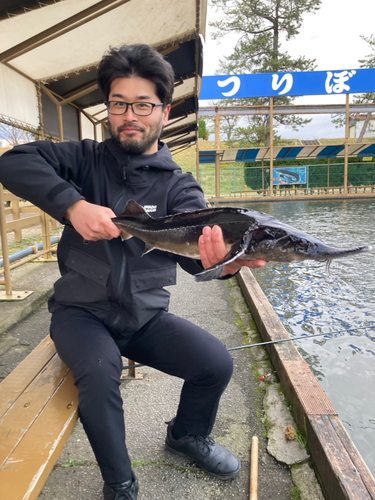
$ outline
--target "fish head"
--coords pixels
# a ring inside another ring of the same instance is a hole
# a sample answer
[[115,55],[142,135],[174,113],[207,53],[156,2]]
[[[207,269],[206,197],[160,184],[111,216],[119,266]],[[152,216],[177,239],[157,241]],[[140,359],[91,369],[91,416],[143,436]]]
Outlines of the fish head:
[[315,242],[286,230],[280,227],[273,227],[267,226],[258,228],[252,232],[248,245],[246,253],[249,257],[268,261],[285,262],[296,262],[311,258],[310,255],[316,253]]

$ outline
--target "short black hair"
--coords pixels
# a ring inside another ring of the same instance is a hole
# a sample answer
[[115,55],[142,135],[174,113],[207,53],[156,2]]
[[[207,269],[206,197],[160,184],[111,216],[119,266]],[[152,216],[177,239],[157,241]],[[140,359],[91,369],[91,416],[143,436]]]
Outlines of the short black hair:
[[97,80],[99,87],[106,99],[108,99],[112,82],[117,78],[137,76],[149,80],[155,84],[156,88],[156,94],[164,105],[164,107],[172,102],[174,86],[174,72],[171,65],[157,50],[150,46],[145,44],[134,44],[132,45],[123,45],[117,48],[111,46],[109,51],[105,54],[99,64]]

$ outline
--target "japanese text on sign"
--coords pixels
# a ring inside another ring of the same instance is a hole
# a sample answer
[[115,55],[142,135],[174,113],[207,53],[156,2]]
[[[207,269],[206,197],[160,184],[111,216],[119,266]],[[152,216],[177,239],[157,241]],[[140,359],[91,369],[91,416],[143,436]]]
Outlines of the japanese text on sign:
[[270,73],[235,75],[203,76],[200,96],[200,100],[211,99],[242,98],[279,96],[316,95],[341,94],[371,92],[375,92],[375,67],[366,69],[360,69],[308,72]]

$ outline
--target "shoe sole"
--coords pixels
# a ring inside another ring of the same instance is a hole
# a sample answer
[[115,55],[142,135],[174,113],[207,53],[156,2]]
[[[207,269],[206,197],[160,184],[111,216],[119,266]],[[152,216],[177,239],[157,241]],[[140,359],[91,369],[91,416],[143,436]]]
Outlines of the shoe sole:
[[188,455],[182,452],[176,450],[166,443],[165,446],[166,450],[175,455],[181,456],[188,459],[193,461],[196,465],[208,474],[214,477],[218,478],[222,480],[228,480],[233,478],[238,475],[241,469],[241,464],[239,467],[236,471],[223,475],[217,474],[211,471],[206,469],[195,461],[195,460]]

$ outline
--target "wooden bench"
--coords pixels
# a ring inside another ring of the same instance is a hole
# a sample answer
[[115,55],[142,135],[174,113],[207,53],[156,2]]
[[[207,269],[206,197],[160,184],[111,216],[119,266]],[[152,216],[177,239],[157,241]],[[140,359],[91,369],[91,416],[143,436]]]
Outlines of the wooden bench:
[[58,357],[52,340],[48,336],[6,377],[0,385],[0,498],[12,500],[32,500],[37,498],[48,476],[77,420],[77,407],[78,399],[71,372]]
[[[33,500],[37,498],[66,441],[74,427],[78,417],[78,393],[70,370],[57,355],[53,342],[48,335],[0,384],[0,498],[6,500]],[[121,379],[142,379],[142,373],[136,373],[135,367],[124,371]],[[133,360],[128,360],[128,365],[134,365]]]

